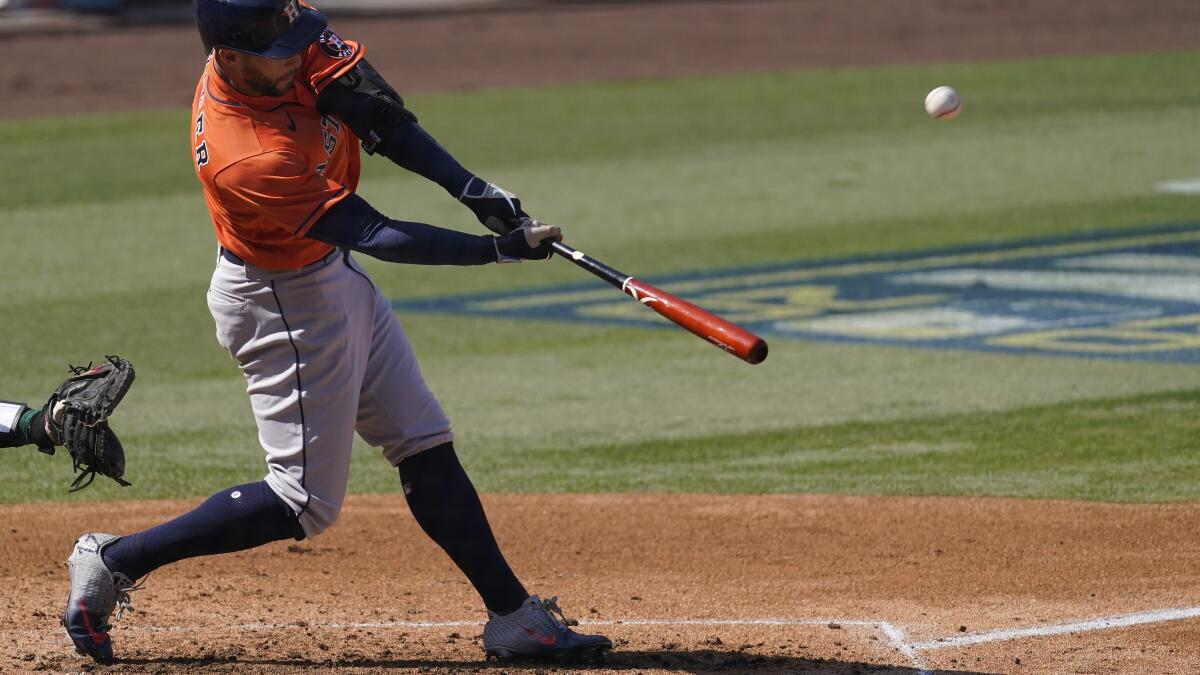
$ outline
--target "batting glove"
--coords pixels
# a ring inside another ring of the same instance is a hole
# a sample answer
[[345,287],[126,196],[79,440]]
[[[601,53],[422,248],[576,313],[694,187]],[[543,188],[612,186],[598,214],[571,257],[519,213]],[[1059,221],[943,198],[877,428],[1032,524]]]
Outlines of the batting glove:
[[495,234],[503,236],[522,226],[529,217],[522,209],[520,200],[516,195],[478,177],[474,176],[467,181],[458,200],[471,209],[481,223]]
[[521,226],[504,235],[494,239],[497,253],[497,263],[520,262],[524,259],[535,260],[543,260],[548,258],[554,253],[549,243],[562,240],[560,227],[544,224],[526,217]]

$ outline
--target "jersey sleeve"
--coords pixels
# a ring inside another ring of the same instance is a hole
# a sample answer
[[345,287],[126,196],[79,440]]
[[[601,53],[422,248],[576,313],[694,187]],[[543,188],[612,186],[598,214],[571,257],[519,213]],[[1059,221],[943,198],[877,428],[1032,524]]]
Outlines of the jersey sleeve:
[[249,212],[258,218],[248,219],[241,226],[250,228],[278,227],[298,236],[303,236],[313,224],[333,206],[352,192],[348,188],[317,173],[296,153],[284,150],[277,150],[245,158],[225,168],[215,178],[215,184],[226,207],[234,211]]
[[342,76],[359,62],[365,54],[365,47],[358,42],[343,40],[336,35],[332,29],[328,28],[307,48],[303,58],[303,75],[301,80],[305,82],[314,99],[329,83]]

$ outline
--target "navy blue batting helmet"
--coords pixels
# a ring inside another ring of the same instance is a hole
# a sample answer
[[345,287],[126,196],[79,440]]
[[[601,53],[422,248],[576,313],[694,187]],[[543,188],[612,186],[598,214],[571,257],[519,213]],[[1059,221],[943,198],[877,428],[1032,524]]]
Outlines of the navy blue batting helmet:
[[313,9],[301,6],[297,0],[195,0],[194,7],[197,25],[205,49],[210,52],[217,46],[269,58],[287,58],[299,53],[309,46],[327,27],[327,17]]

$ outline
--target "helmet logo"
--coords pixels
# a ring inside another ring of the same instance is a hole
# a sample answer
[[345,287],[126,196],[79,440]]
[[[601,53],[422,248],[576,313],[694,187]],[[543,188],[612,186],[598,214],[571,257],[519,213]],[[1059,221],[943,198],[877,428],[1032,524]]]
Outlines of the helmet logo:
[[318,39],[318,44],[321,51],[331,58],[338,59],[344,59],[350,56],[354,51],[352,47],[342,40],[330,29],[326,29]]
[[289,25],[294,23],[300,17],[300,9],[297,0],[288,0],[284,7],[284,13],[288,19]]

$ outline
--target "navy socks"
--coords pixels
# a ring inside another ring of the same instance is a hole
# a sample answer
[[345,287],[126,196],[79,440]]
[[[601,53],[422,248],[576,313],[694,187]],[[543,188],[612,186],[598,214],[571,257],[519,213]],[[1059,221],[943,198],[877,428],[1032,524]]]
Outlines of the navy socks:
[[474,586],[488,609],[497,614],[507,614],[519,608],[529,596],[501,554],[477,493],[457,458],[452,444],[447,443],[407,458],[399,464],[399,471],[411,512],[428,536],[441,546]]
[[[447,443],[404,460],[398,467],[411,512],[427,535],[442,547],[473,585],[490,611],[505,615],[519,608],[529,596],[501,554],[477,494],[456,455],[452,444]],[[293,511],[262,481],[219,491],[190,512],[142,532],[122,537],[105,548],[102,554],[108,568],[135,580],[164,565],[191,557],[238,551],[285,539],[304,539],[304,534]]]
[[158,567],[190,557],[240,551],[283,539],[304,539],[304,533],[294,512],[270,488],[263,480],[227,489],[213,495],[193,510],[175,519],[138,533],[121,537],[103,550],[103,559],[110,570],[122,573],[135,581]]

